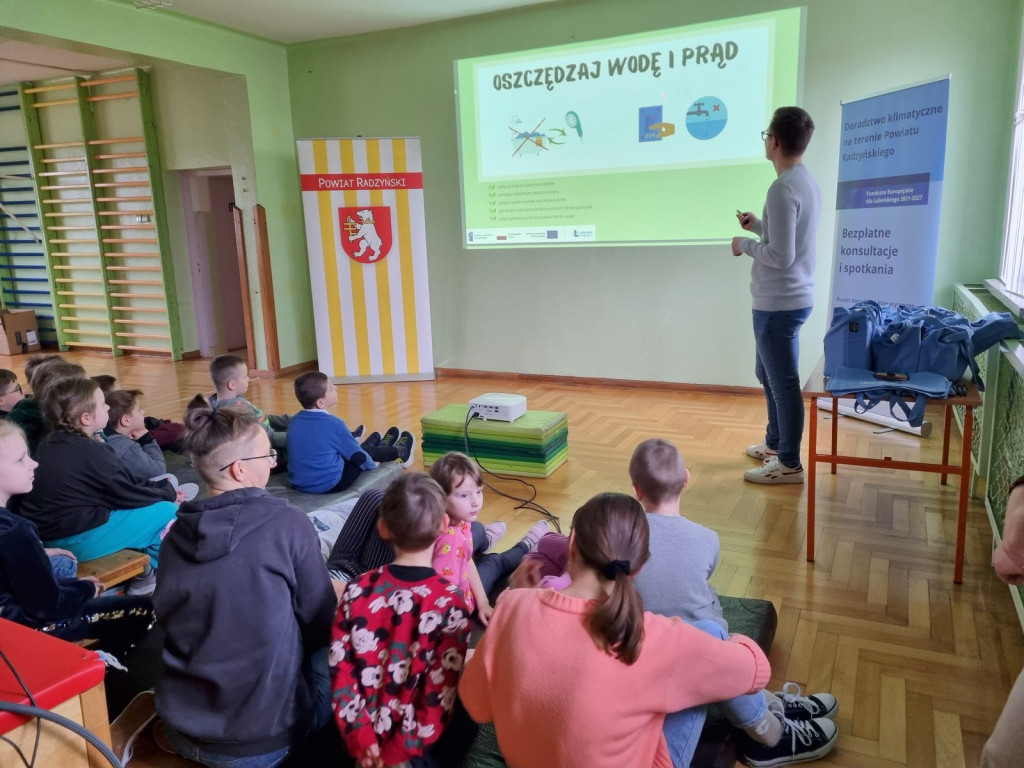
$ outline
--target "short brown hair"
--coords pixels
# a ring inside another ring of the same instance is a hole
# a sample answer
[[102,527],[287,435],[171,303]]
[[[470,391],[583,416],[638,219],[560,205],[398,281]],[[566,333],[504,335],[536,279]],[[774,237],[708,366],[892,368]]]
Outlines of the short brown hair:
[[247,362],[240,357],[235,355],[226,354],[217,356],[211,361],[209,370],[211,379],[214,386],[217,390],[221,389],[230,381],[234,378],[234,374],[237,368],[242,367],[247,367]]
[[676,446],[665,440],[655,438],[643,441],[634,451],[629,464],[629,473],[631,481],[642,493],[644,497],[657,505],[680,495],[686,483],[686,465]]
[[[108,421],[108,426],[116,426],[122,417],[133,412],[139,403],[139,397],[144,393],[139,390],[116,390],[106,393],[105,400],[109,408]],[[102,384],[97,383],[102,389]],[[97,377],[91,377],[95,381]]]
[[18,382],[17,375],[12,371],[8,369],[0,369],[0,387],[4,387],[10,384],[17,384]]
[[296,397],[304,409],[316,408],[316,401],[325,397],[328,391],[329,379],[327,375],[318,371],[309,371],[297,377],[294,383],[294,390]]
[[81,416],[93,410],[95,393],[99,388],[96,382],[83,376],[65,378],[48,384],[40,404],[41,409],[50,431],[82,432],[79,421]]
[[776,108],[769,126],[769,133],[778,141],[784,155],[788,157],[795,157],[802,156],[808,146],[814,131],[815,125],[809,114],[800,107],[792,106]]
[[89,377],[98,384],[105,395],[113,391],[117,380],[115,376],[107,374],[101,374]]
[[430,468],[430,477],[437,482],[446,495],[450,495],[456,487],[462,483],[466,477],[473,479],[476,483],[482,485],[482,474],[478,464],[468,456],[460,452],[451,451],[447,453],[435,462]]
[[445,495],[439,484],[423,472],[410,472],[399,476],[384,492],[380,509],[380,516],[386,527],[392,544],[396,549],[408,552],[419,552],[431,547],[439,534],[445,509]]

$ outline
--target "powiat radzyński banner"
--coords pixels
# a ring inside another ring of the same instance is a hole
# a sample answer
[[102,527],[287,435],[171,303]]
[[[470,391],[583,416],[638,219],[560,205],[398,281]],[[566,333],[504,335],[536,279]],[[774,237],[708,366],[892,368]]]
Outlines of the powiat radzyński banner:
[[318,355],[320,370],[333,378],[360,381],[433,378],[433,369],[420,143],[416,138],[301,139],[297,143]]

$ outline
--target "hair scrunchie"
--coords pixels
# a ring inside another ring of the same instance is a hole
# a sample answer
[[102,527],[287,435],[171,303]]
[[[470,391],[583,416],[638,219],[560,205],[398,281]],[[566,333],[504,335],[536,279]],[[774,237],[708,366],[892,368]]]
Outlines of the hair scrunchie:
[[612,560],[604,565],[602,569],[602,575],[609,580],[614,580],[618,574],[629,575],[631,568],[630,561],[624,560]]

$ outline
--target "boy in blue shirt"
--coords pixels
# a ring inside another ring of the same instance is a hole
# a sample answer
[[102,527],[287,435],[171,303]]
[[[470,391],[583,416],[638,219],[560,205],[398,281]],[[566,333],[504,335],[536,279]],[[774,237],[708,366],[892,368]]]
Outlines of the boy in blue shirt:
[[374,431],[360,445],[352,435],[344,421],[328,412],[339,400],[335,386],[326,375],[320,372],[309,372],[299,376],[294,383],[295,395],[304,409],[292,417],[287,432],[288,466],[288,481],[295,489],[309,493],[337,493],[351,486],[362,472],[375,469],[378,462],[401,460],[404,466],[411,465],[415,438],[411,433],[391,426],[383,437]]

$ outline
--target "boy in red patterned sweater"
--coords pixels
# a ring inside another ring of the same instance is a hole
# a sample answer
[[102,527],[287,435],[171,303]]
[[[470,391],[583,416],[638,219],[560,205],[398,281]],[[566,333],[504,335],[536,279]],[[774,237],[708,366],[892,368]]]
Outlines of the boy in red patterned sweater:
[[434,480],[421,473],[410,473],[397,478],[384,494],[378,524],[380,536],[392,544],[397,556],[391,564],[366,573],[348,585],[341,598],[332,633],[329,659],[332,683],[332,704],[337,724],[347,748],[360,768],[384,768],[422,757],[436,743],[453,711],[458,681],[465,658],[469,635],[468,610],[460,589],[435,573],[431,566],[434,541],[446,522],[444,493]]

